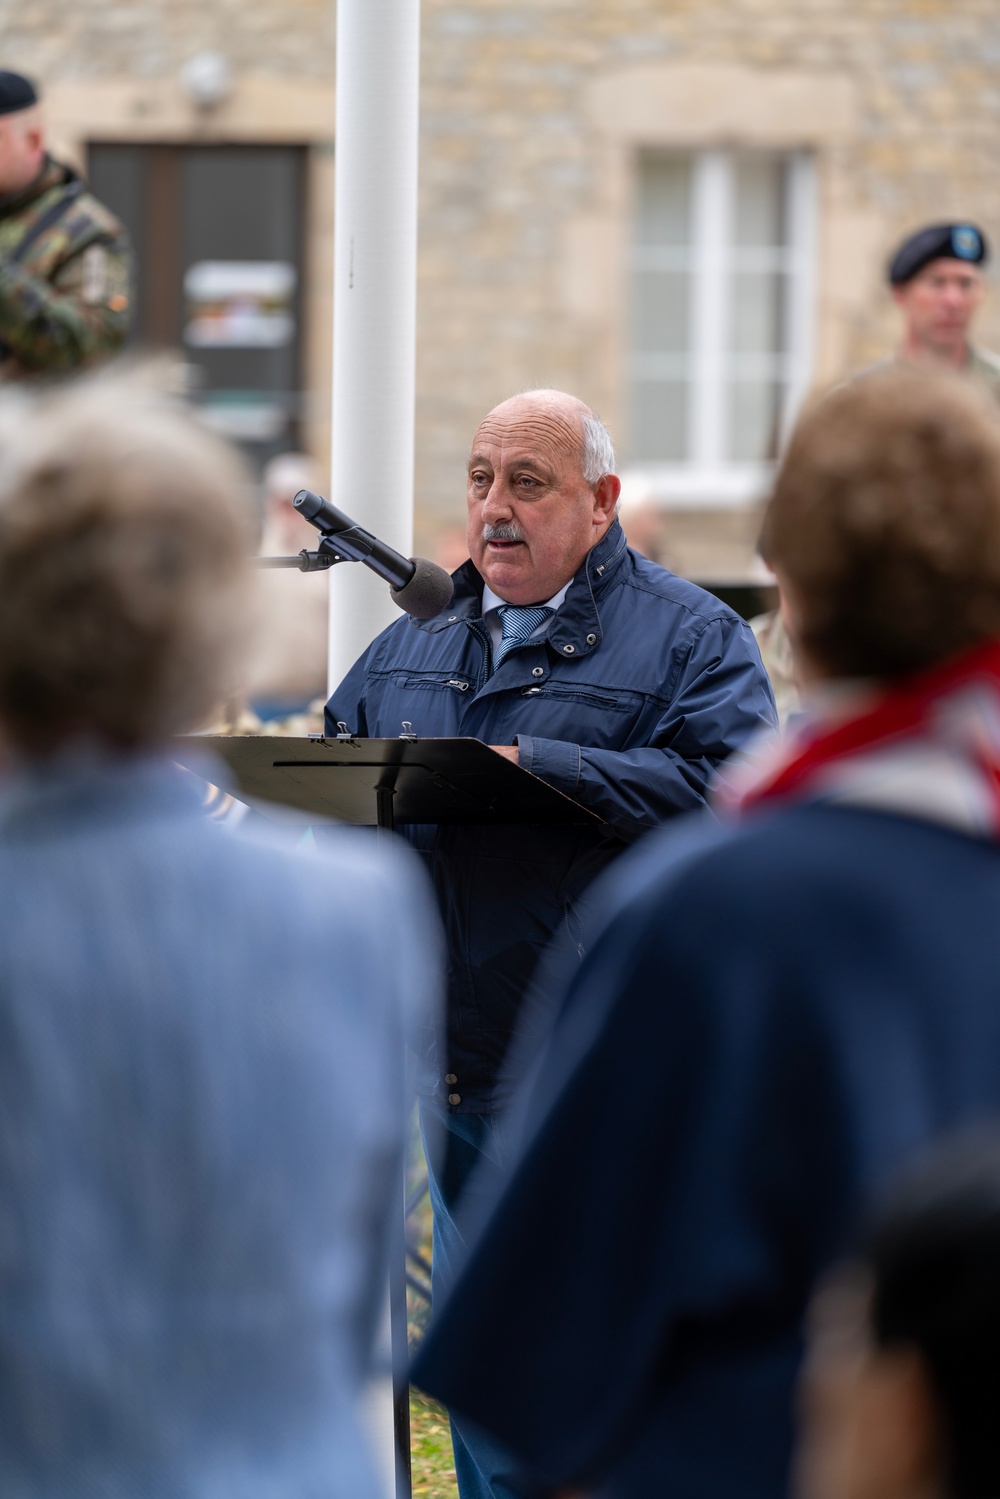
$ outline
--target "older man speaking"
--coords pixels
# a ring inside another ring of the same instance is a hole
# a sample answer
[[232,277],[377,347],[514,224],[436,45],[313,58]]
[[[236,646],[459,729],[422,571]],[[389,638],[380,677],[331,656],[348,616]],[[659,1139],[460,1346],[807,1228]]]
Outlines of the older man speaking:
[[[419,737],[476,737],[604,818],[608,833],[564,827],[411,827],[406,834],[428,857],[447,930],[449,969],[447,1056],[441,1059],[437,1098],[427,1105],[444,1120],[449,1148],[431,1183],[435,1214],[435,1289],[449,1276],[457,1245],[452,1213],[479,1156],[499,1157],[498,1117],[510,1079],[500,1071],[539,959],[554,938],[583,954],[591,919],[585,892],[595,877],[626,845],[672,816],[701,807],[713,769],[762,724],[774,722],[773,700],[750,629],[716,598],[630,551],[614,513],[620,488],[609,434],[585,403],[560,391],[539,390],[512,397],[487,414],[474,437],[468,471],[468,541],[471,559],[454,573],[455,595],[447,609],[429,621],[400,619],[377,638],[334,693],[326,710],[329,733],[341,723],[360,736],[396,736],[406,720]],[[456,1434],[456,1463],[463,1499],[518,1493],[499,1456],[477,1436]]]

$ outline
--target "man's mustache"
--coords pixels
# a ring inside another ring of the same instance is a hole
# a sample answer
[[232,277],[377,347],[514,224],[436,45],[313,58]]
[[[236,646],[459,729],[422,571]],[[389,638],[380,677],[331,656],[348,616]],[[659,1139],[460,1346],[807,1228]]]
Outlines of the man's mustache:
[[525,541],[525,536],[520,527],[513,523],[507,523],[495,526],[488,524],[483,525],[482,536],[483,542],[497,541],[516,542]]

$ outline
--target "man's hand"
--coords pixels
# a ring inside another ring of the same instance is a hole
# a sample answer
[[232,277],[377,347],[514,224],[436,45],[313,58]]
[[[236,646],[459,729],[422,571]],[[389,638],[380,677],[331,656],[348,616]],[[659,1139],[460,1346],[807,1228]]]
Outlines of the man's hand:
[[518,763],[518,748],[516,745],[506,746],[497,746],[495,745],[490,747],[497,753],[516,764]]

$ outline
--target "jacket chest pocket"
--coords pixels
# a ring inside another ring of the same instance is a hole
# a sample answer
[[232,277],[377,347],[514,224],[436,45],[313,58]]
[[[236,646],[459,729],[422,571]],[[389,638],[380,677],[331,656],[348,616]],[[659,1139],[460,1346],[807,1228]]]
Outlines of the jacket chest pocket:
[[469,674],[460,671],[450,675],[445,673],[420,673],[401,671],[373,674],[373,680],[379,692],[393,691],[442,693],[460,698],[472,690],[474,684]]
[[594,748],[622,748],[627,744],[634,725],[640,717],[643,701],[641,694],[625,691],[620,693],[582,684],[578,687],[548,682],[522,688],[519,729],[527,734],[579,743]]
[[613,697],[584,689],[578,690],[559,688],[548,688],[535,685],[522,689],[522,696],[527,697],[540,696],[551,701],[560,701],[577,704],[599,710],[624,713],[628,711],[628,705]]
[[[381,673],[373,683],[368,695],[368,715],[370,732],[391,737],[403,732],[425,737],[453,736],[457,733],[461,714],[474,692],[474,683],[467,673],[419,673],[411,670]],[[402,723],[410,724],[410,728],[401,731]]]
[[399,684],[406,690],[451,690],[461,695],[471,690],[472,683],[467,676],[457,676],[446,679],[441,679],[410,675],[402,679]]

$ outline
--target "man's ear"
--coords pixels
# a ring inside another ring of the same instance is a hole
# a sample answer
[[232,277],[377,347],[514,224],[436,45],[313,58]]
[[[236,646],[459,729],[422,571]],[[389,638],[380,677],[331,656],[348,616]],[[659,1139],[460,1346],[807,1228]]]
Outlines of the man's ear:
[[621,489],[621,482],[618,476],[614,474],[606,474],[598,481],[593,490],[595,503],[594,518],[595,524],[610,522],[614,515]]

